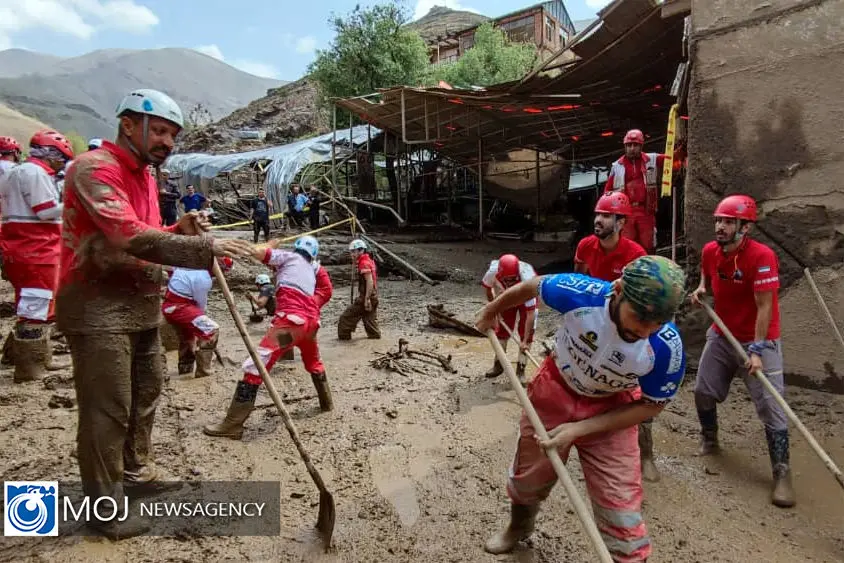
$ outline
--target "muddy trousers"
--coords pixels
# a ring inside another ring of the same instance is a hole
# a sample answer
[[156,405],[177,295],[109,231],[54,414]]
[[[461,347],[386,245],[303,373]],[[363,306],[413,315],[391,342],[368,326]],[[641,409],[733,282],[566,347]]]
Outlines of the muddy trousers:
[[[639,460],[638,429],[634,426],[621,430],[599,434],[576,441],[573,445],[577,448],[595,518],[602,537],[615,561],[624,563],[645,561],[651,553],[651,544],[641,512],[643,493]],[[590,418],[637,400],[637,393],[624,391],[599,400],[578,395],[564,383],[552,358],[547,357],[528,387],[528,395],[546,429],[550,430],[560,424]],[[557,476],[550,461],[535,440],[533,427],[524,413],[521,418],[517,450],[510,470],[507,490],[513,504],[535,506],[548,497],[557,480]],[[559,449],[562,460],[567,461],[569,449]]]
[[[195,301],[176,294],[168,290],[162,305],[162,314],[166,321],[179,330],[179,355],[178,368],[179,374],[190,373],[193,369],[197,354],[197,340],[201,359],[200,364],[204,366],[209,363],[217,342],[220,326],[204,312]],[[200,369],[197,375],[206,375],[205,370]]]
[[139,484],[155,480],[156,474],[153,464],[151,434],[163,381],[158,327],[146,331],[127,333],[105,333],[67,336],[72,356],[74,382],[78,404],[78,423],[77,440],[79,469],[84,493],[89,496],[113,495],[117,485],[125,481]]
[[364,304],[364,298],[362,293],[357,297],[354,303],[347,307],[338,320],[338,339],[343,340],[350,340],[352,334],[356,329],[359,322],[362,321],[367,337],[377,339],[381,337],[377,316],[378,300],[377,295],[373,293],[371,297],[372,307],[370,311],[366,311]]
[[[271,326],[258,345],[257,352],[268,372],[272,369],[276,362],[295,347],[299,348],[300,353],[305,369],[310,373],[325,373],[325,368],[320,358],[317,336],[317,332],[319,328],[319,320],[315,318],[304,318],[297,315],[278,313],[273,319]],[[253,360],[250,356],[242,364],[244,373],[243,381],[249,384],[260,385],[263,380]]]

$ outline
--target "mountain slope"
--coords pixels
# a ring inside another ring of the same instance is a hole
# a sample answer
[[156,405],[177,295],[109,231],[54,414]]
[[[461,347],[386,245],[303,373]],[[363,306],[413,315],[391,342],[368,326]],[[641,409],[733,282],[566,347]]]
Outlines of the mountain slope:
[[416,30],[423,38],[427,42],[435,41],[438,37],[443,37],[481,24],[491,19],[483,15],[471,12],[454,10],[441,6],[434,6],[426,15],[407,25],[408,28]]
[[33,133],[40,129],[46,129],[46,125],[19,112],[1,103],[0,104],[0,134],[14,137],[21,145],[26,146]]
[[0,78],[14,78],[25,74],[38,72],[47,69],[63,60],[61,57],[22,49],[9,49],[0,51]]
[[114,110],[121,98],[131,90],[144,87],[162,90],[177,100],[186,115],[198,102],[206,107],[214,118],[221,117],[263,95],[271,88],[285,84],[280,81],[253,76],[194,50],[179,48],[166,48],[151,50],[100,50],[78,57],[57,60],[51,64],[41,64],[42,60],[29,57],[38,69],[38,74],[19,75],[21,68],[8,61],[24,60],[29,56],[18,53],[0,52],[0,75],[18,72],[16,77],[0,79],[0,101],[23,113],[64,131],[74,130],[85,136],[111,136],[116,126]]

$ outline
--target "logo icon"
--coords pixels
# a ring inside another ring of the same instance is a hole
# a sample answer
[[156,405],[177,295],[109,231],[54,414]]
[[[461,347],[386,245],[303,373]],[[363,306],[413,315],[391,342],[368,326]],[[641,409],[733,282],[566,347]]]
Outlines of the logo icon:
[[4,518],[4,536],[58,536],[58,481],[5,481],[4,486],[5,495]]
[[580,334],[578,338],[585,344],[593,351],[596,351],[598,346],[597,345],[598,335],[593,331],[589,331],[584,334]]
[[619,366],[621,366],[625,360],[625,355],[618,350],[614,350],[611,354],[610,359],[611,362]]

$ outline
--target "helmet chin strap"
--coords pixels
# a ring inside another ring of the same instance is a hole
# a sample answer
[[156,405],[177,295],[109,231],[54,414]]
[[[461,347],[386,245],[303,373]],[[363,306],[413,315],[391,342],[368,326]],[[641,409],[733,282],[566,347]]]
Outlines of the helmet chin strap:
[[147,164],[155,166],[157,176],[161,176],[158,170],[161,164],[155,164],[151,156],[148,151],[149,125],[149,117],[147,114],[143,114],[143,152],[140,151],[132,142],[130,138],[126,136],[127,143],[131,151],[140,159]]

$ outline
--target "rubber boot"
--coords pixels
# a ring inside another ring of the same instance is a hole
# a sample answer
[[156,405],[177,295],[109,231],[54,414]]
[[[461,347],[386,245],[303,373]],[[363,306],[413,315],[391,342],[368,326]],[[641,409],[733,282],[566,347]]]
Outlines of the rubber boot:
[[15,330],[13,346],[15,350],[15,359],[14,382],[19,383],[39,380],[43,378],[51,362],[51,344],[47,333],[41,326],[22,323],[17,326]]
[[[497,358],[496,358],[494,362],[493,367],[488,371],[484,374],[488,378],[494,378],[500,376],[504,372],[504,368]],[[499,339],[499,343],[506,352],[508,340],[503,340]]]
[[511,552],[515,547],[518,542],[526,539],[531,535],[534,530],[535,519],[539,509],[539,505],[523,505],[511,504],[511,519],[509,525],[503,530],[488,539],[484,547],[485,551],[492,554],[502,554]]
[[638,442],[640,450],[640,454],[641,470],[643,479],[649,482],[656,482],[660,480],[660,474],[654,462],[653,451],[652,420],[641,422],[639,426]]
[[796,503],[789,464],[789,441],[788,430],[780,430],[776,431],[766,428],[766,434],[773,475],[773,487],[771,497],[771,501],[775,506],[783,508],[790,508]]
[[333,410],[333,400],[325,372],[318,372],[316,373],[311,373],[312,380],[316,389],[318,397],[320,408],[323,412],[327,412]]
[[704,410],[699,408],[697,412],[701,425],[701,437],[700,446],[697,455],[704,456],[717,453],[720,449],[718,438],[717,409],[712,409]]
[[151,527],[147,522],[134,515],[130,515],[127,519],[121,522],[116,520],[105,522],[99,522],[94,519],[87,524],[90,528],[101,534],[112,541],[118,541],[134,537],[140,536],[150,531]]
[[213,373],[212,365],[213,365],[214,354],[219,337],[215,334],[213,338],[209,340],[200,340],[198,344],[198,348],[195,355],[196,363],[196,370],[194,374],[195,379],[208,376]]
[[516,374],[522,387],[526,387],[527,383],[525,373],[526,367],[526,363],[517,363],[516,370]]
[[9,333],[3,346],[2,353],[2,359],[0,359],[0,364],[7,366],[14,366],[14,329],[9,332]]
[[196,359],[196,355],[194,349],[194,343],[192,342],[187,343],[181,342],[179,346],[178,355],[178,371],[179,375],[183,375],[188,374],[194,371],[194,366]]
[[243,425],[253,410],[259,385],[251,384],[241,381],[237,385],[235,393],[224,420],[218,424],[208,425],[203,428],[203,432],[208,436],[226,437],[238,440],[242,438],[243,432]]

